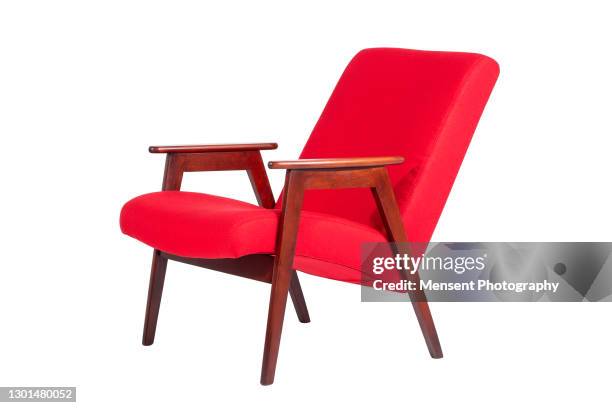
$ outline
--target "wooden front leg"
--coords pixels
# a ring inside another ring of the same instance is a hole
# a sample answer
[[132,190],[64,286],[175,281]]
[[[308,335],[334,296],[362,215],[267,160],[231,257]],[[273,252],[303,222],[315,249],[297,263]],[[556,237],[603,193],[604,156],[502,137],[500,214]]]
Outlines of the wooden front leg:
[[288,171],[286,175],[283,201],[276,242],[276,254],[274,263],[266,333],[265,340],[261,376],[261,385],[271,385],[274,380],[287,299],[290,284],[295,273],[292,268],[298,231],[299,215],[303,199],[303,184],[299,182],[301,174]]

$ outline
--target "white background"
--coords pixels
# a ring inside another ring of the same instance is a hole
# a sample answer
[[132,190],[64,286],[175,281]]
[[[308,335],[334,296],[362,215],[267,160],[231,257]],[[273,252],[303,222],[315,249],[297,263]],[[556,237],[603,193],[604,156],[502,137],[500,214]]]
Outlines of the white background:
[[[438,241],[610,241],[612,228],[610,213],[610,96],[612,92],[609,13],[604,2],[406,2],[271,2],[91,1],[18,1],[0,2],[0,130],[2,158],[0,305],[0,386],[78,386],[78,406],[393,406],[524,406],[593,406],[609,401],[610,304],[431,304],[446,358],[430,360],[409,304],[361,304],[357,286],[301,275],[313,323],[302,326],[288,307],[275,385],[261,388],[259,378],[269,286],[174,263],[169,268],[155,346],[140,346],[151,250],[118,231],[120,205],[135,195],[160,189],[164,157],[146,153],[149,144],[279,141],[279,150],[265,153],[264,159],[296,158],[345,64],[361,48],[378,46],[482,52],[498,60],[502,73],[473,141],[434,237]],[[245,174],[189,174],[184,188],[253,201]],[[269,172],[275,192],[279,193],[283,175],[278,171]]]

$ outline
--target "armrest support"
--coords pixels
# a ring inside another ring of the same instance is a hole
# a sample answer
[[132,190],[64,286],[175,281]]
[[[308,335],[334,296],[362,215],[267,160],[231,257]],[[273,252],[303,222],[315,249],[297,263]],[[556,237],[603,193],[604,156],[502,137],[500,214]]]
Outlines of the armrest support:
[[382,156],[379,157],[345,158],[308,159],[302,159],[290,161],[270,161],[267,166],[271,169],[288,169],[292,170],[305,169],[311,169],[309,170],[319,169],[361,168],[376,167],[389,165],[400,164],[404,162],[404,158],[399,156]]
[[188,145],[166,146],[149,146],[149,153],[195,153],[218,152],[256,151],[259,150],[272,150],[278,147],[278,143],[254,143],[252,144],[222,144],[200,145]]
[[245,170],[248,175],[259,205],[265,208],[273,208],[275,204],[274,198],[262,159],[260,150],[276,149],[277,143],[263,143],[258,144],[212,145],[174,146],[151,146],[148,150],[152,153],[167,153],[162,189],[163,191],[174,190],[180,190],[184,173],[189,172],[214,171]]
[[[385,165],[401,164],[405,160],[398,156],[385,157],[329,159],[312,159],[269,163],[269,168],[283,168],[287,169],[282,201],[281,221],[279,225],[279,237],[282,237],[284,228],[295,229],[298,222],[304,194],[307,189],[369,188],[372,194],[384,224],[388,236],[391,241],[405,242],[407,238],[389,175]],[[291,225],[283,225],[287,221]]]

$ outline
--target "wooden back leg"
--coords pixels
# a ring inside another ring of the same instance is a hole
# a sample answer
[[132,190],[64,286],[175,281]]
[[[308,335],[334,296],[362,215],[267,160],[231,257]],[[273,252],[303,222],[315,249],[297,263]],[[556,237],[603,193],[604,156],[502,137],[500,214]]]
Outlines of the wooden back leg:
[[[382,179],[372,191],[385,226],[390,241],[398,243],[407,243],[407,238],[399,210],[397,206],[392,186],[387,171],[381,174]],[[425,293],[420,289],[409,293],[417,319],[430,354],[432,358],[442,358],[443,354],[435,326],[426,298]],[[403,278],[419,280],[418,272],[410,276],[405,276]],[[395,251],[401,252],[405,249],[400,245],[394,248]]]
[[310,318],[306,303],[301,287],[297,273],[294,269],[292,272],[292,276],[289,288],[289,292],[295,309],[299,320],[302,323],[310,323]]

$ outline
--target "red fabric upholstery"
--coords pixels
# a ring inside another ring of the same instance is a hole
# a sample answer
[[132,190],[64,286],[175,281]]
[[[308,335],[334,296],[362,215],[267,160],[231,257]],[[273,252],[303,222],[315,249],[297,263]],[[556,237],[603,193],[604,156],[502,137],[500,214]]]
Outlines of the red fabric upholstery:
[[[198,193],[177,191],[167,191],[142,195],[133,199],[124,205],[120,219],[121,230],[126,234],[160,250],[180,256],[198,258],[235,258],[250,254],[273,253],[279,216],[279,211],[266,209],[247,203],[227,198]],[[384,242],[386,237],[374,228],[335,216],[307,211],[302,211],[296,253],[295,267],[300,270],[303,265],[317,264],[314,273],[325,277],[359,283],[360,255],[359,250],[361,242]]]
[[[379,48],[363,50],[356,55],[346,68],[302,152],[300,158],[355,157],[401,155],[407,159],[403,165],[388,167],[409,239],[416,242],[428,242],[434,230],[474,131],[499,72],[499,67],[495,61],[483,55],[468,53],[419,51],[400,49]],[[370,193],[367,189],[347,190],[319,190],[307,192],[303,208],[339,216],[379,228],[381,223]]]
[[[499,72],[497,63],[484,55],[465,53],[419,51],[381,48],[363,50],[356,55],[345,70],[301,154],[300,158],[360,157],[402,154],[407,160],[403,165],[391,166],[389,170],[409,239],[413,241],[429,242],[471,138]],[[121,227],[123,232],[151,246],[180,256],[210,258],[225,258],[257,253],[273,253],[279,211],[264,209],[242,202],[204,194],[181,192],[161,192],[137,197],[124,206],[121,216]],[[366,189],[306,191],[298,240],[295,267],[302,271],[335,279],[359,282],[359,243],[384,240],[380,219],[370,192]]]

